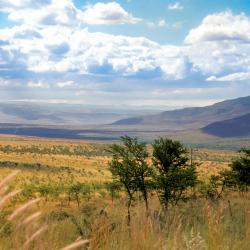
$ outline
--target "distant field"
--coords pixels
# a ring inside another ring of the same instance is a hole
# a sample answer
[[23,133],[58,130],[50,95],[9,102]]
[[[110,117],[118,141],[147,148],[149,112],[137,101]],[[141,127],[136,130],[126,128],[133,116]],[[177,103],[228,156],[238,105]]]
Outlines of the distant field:
[[[110,179],[110,174],[107,168],[107,164],[110,159],[107,149],[110,143],[87,141],[63,140],[40,139],[10,136],[0,136],[0,175],[4,175],[15,169],[22,169],[19,179],[20,183],[27,183],[27,179],[30,180],[45,181],[47,178],[54,181],[69,181],[73,178],[79,181],[89,183],[102,183]],[[228,150],[216,150],[200,148],[193,149],[193,159],[201,163],[199,170],[200,174],[206,176],[215,173],[228,166],[231,159],[237,155],[236,151]]]
[[106,151],[106,145],[102,143],[80,142],[75,141],[49,140],[40,140],[24,138],[2,136],[0,139],[0,174],[6,173],[11,171],[14,169],[22,169],[21,174],[19,178],[21,182],[25,181],[27,184],[27,178],[33,181],[34,179],[41,180],[48,177],[54,181],[58,181],[62,179],[67,180],[71,178],[77,178],[77,180],[87,182],[102,182],[109,179],[110,175],[106,168],[108,160],[108,157]]
[[121,136],[126,135],[139,138],[149,143],[158,137],[167,137],[179,140],[188,146],[202,148],[204,148],[234,150],[238,150],[242,147],[246,147],[250,146],[250,137],[245,137],[223,138],[210,135],[204,133],[200,130],[169,131],[162,127],[156,127],[148,126],[150,127],[130,126],[119,126],[107,125],[92,127],[84,126],[86,127],[70,127],[70,128],[50,126],[51,127],[31,126],[16,124],[0,124],[0,133],[2,136],[6,134],[10,135],[32,137],[36,140],[35,137],[53,139],[76,140],[90,140],[94,142],[99,141],[107,142],[118,141]]

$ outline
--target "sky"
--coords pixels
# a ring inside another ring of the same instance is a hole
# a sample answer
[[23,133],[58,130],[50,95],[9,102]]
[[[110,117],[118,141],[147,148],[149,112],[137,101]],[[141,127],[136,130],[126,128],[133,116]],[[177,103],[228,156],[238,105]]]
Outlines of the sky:
[[163,108],[168,109],[191,106],[203,106],[227,99],[250,95],[250,0],[182,0],[178,1],[164,0],[124,0],[110,1],[58,0],[0,0],[0,101],[23,101],[58,103],[77,103],[118,107]]

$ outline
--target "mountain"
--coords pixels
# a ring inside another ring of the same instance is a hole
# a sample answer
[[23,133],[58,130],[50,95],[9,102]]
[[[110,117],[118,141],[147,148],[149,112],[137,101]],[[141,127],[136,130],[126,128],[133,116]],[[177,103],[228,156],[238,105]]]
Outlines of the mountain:
[[144,110],[134,110],[129,108],[119,107],[114,108],[112,107],[96,106],[76,104],[65,104],[45,103],[41,103],[25,102],[19,101],[21,102],[0,102],[0,123],[26,124],[35,125],[68,125],[77,126],[88,125],[109,124],[119,119],[123,119],[125,118],[143,113],[144,114],[149,114],[158,112],[160,111]]
[[245,115],[235,118],[223,121],[217,122],[211,124],[201,129],[204,133],[220,137],[232,137],[249,136],[250,134],[250,113],[246,115]]
[[223,101],[210,106],[202,107],[187,108],[170,111],[167,111],[152,115],[145,115],[139,116],[123,119],[117,121],[112,125],[123,125],[146,126],[163,127],[170,130],[192,129],[201,128],[211,123],[235,118],[242,115],[248,114],[250,110],[250,96],[235,99]]

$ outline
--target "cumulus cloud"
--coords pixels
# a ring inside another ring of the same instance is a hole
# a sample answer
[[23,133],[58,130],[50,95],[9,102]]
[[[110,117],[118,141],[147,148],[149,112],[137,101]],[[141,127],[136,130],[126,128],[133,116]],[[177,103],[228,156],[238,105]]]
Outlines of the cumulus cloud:
[[13,21],[17,21],[28,24],[35,25],[77,25],[78,21],[79,10],[75,8],[74,3],[70,0],[64,0],[60,1],[56,0],[50,0],[52,1],[47,3],[49,4],[45,4],[38,8],[36,8],[32,5],[28,5],[24,8],[18,8],[13,11],[9,13],[8,18]]
[[233,15],[231,11],[226,11],[224,12],[218,13],[207,16],[197,28],[191,30],[185,40],[186,44],[191,44],[203,42],[214,42],[218,41],[220,42],[224,41],[239,42],[250,42],[250,19],[243,13],[239,15]]
[[0,11],[10,13],[8,12],[14,11],[18,9],[29,8],[27,7],[35,8],[44,6],[50,4],[52,0],[0,0]]
[[[135,76],[162,77],[165,79],[183,79],[189,72],[191,63],[180,47],[174,46],[162,46],[145,38],[139,37],[116,36],[102,33],[92,33],[85,29],[77,28],[73,29],[65,26],[52,26],[34,29],[32,34],[30,31],[30,26],[24,25],[19,27],[8,28],[0,30],[0,36],[6,37],[8,44],[2,47],[0,54],[4,60],[6,65],[13,61],[26,66],[27,70],[35,72],[76,72],[80,74],[92,74],[101,75],[110,74],[124,76]],[[31,33],[26,39],[19,34]]]
[[[209,80],[217,81],[216,80],[230,81],[237,78],[242,79],[242,72],[250,72],[250,19],[245,14],[233,15],[231,11],[224,11],[226,12],[217,13],[207,16],[198,27],[191,30],[185,39],[186,47],[186,51],[195,68],[199,70],[203,75],[207,75]],[[223,76],[228,75],[227,78]]]
[[119,24],[123,24],[127,23],[132,24],[138,23],[141,19],[135,17],[131,14],[124,10],[120,4],[116,2],[103,3],[99,2],[94,5],[90,5],[86,6],[83,10],[76,8],[72,0],[37,0],[39,1],[31,0],[22,0],[24,1],[16,0],[7,1],[5,0],[0,0],[0,11],[7,13],[10,20],[24,23],[28,24],[51,25],[65,25],[76,26],[81,24],[102,25]]
[[[0,67],[9,69],[3,73],[10,75],[12,70],[15,75],[18,69],[24,69],[28,72],[42,73],[47,74],[73,72],[77,74],[106,75],[146,78],[161,78],[167,80],[178,80],[186,78],[193,74],[200,74],[209,79],[211,75],[216,77],[215,80],[224,75],[236,74],[238,72],[250,72],[250,44],[241,42],[248,40],[248,27],[250,27],[250,21],[245,14],[235,15],[228,11],[211,15],[205,18],[197,28],[190,31],[185,40],[186,46],[178,46],[162,45],[142,37],[133,37],[112,35],[99,32],[93,33],[80,26],[63,25],[60,21],[57,25],[41,25],[35,22],[33,24],[25,23],[9,28],[0,29],[1,44],[0,55]],[[93,20],[88,22],[94,23],[98,19],[113,23],[124,22],[132,17],[121,10],[119,4],[112,2],[108,9],[110,14],[106,13],[107,4],[98,4],[88,7],[83,12],[94,11],[99,14],[93,15]],[[71,6],[77,14],[77,10],[70,0],[64,0],[59,9]],[[162,19],[156,24],[162,27],[166,25],[166,21]],[[57,0],[52,0],[44,5],[45,8],[54,4]],[[112,15],[116,10],[120,10],[124,15]]]
[[177,10],[182,10],[185,8],[178,2],[174,2],[176,3],[172,3],[168,5],[168,10],[179,11]]
[[[143,37],[134,37],[108,34],[100,32],[90,32],[85,24],[93,25],[120,24],[132,24],[141,21],[127,12],[116,2],[92,4],[83,9],[78,9],[71,0],[50,0],[44,1],[20,0],[0,1],[0,11],[8,14],[10,19],[21,22],[10,28],[0,28],[0,83],[1,89],[13,86],[24,86],[28,89],[35,89],[40,94],[55,88],[66,96],[73,91],[77,93],[85,93],[78,98],[90,98],[89,92],[96,96],[96,100],[101,96],[109,101],[112,95],[116,95],[118,99],[123,97],[126,90],[132,92],[138,90],[133,98],[147,87],[148,101],[153,103],[152,94],[153,83],[166,86],[170,84],[191,85],[212,84],[217,81],[225,82],[242,81],[242,85],[250,76],[250,20],[245,14],[235,15],[228,11],[207,16],[198,27],[190,31],[186,38],[184,44],[178,46],[162,45]],[[155,27],[172,27],[163,19],[151,23]],[[185,96],[185,91],[181,89],[171,94],[175,96]],[[33,3],[38,4],[40,9],[33,7]],[[161,103],[164,103],[164,95],[162,95]],[[130,85],[130,89],[125,88],[126,84]]]
[[112,24],[123,24],[128,23],[133,24],[137,23],[142,20],[140,18],[136,18],[131,14],[124,10],[119,3],[115,2],[103,3],[99,2],[94,5],[91,5],[87,6],[85,10],[81,13],[80,12],[80,17],[83,22],[87,24],[107,24],[105,25]]

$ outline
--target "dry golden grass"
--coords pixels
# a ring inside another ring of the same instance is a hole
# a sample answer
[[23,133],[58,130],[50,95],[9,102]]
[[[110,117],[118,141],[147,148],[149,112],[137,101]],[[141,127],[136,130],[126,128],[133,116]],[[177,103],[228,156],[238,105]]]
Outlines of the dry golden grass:
[[[110,158],[102,152],[101,155],[90,156],[66,155],[55,154],[57,155],[32,153],[27,152],[22,154],[14,152],[5,153],[0,151],[0,162],[7,161],[18,163],[27,163],[34,164],[38,163],[57,168],[60,167],[66,167],[71,169],[72,173],[79,181],[88,183],[99,182],[104,182],[110,179],[110,174],[107,169],[107,165]],[[199,163],[198,171],[202,177],[206,177],[210,175],[215,174],[219,171],[227,168],[232,158],[238,154],[234,151],[203,149],[197,149],[193,151],[193,159]],[[72,141],[40,139],[29,138],[0,136],[0,145],[5,146],[18,147],[16,148],[37,146],[43,148],[47,148],[61,146],[66,146],[72,148],[79,146],[84,146],[91,151],[94,147],[103,146],[104,142],[100,142]],[[55,180],[59,180],[62,176],[62,172],[55,173],[55,172],[37,171],[22,169],[22,173],[19,177],[20,181],[35,178],[41,179],[49,176]],[[6,168],[0,168],[0,175],[4,176],[10,172],[10,169]]]
[[[61,182],[70,184],[71,182],[92,183],[102,183],[110,180],[111,176],[107,168],[110,157],[97,150],[97,154],[93,156],[89,155],[83,156],[75,155],[4,152],[0,152],[0,162],[8,161],[16,163],[42,164],[50,166],[44,169],[34,169],[26,167],[0,167],[0,181],[16,169],[22,169],[14,179],[9,176],[0,186],[0,205],[7,203],[3,215],[7,222],[11,224],[10,229],[5,229],[3,234],[0,238],[0,249],[33,249],[37,250],[82,249],[103,250],[141,250],[154,249],[217,250],[227,250],[249,249],[250,241],[250,197],[248,193],[243,197],[234,191],[223,199],[216,202],[209,201],[203,198],[180,204],[174,207],[170,207],[167,217],[161,209],[156,196],[150,198],[150,210],[148,215],[145,210],[143,203],[138,201],[133,203],[131,224],[128,228],[126,214],[126,199],[122,194],[113,201],[107,191],[99,190],[92,192],[91,196],[82,197],[79,208],[73,199],[69,204],[67,194],[61,194],[47,201],[43,198],[38,200],[39,195],[35,193],[29,202],[18,191],[28,183],[36,182],[47,183],[56,183]],[[228,167],[230,160],[238,154],[233,151],[198,149],[193,152],[193,159],[200,164],[198,168],[199,176],[204,179]],[[63,146],[72,147],[83,146],[91,150],[95,147],[103,148],[103,143],[99,142],[94,143],[83,141],[70,141],[41,139],[0,136],[0,145],[15,147],[25,147],[38,146],[44,148]]]
[[[54,168],[65,167],[71,169],[71,174],[81,182],[89,183],[106,181],[110,179],[110,174],[107,169],[107,165],[109,158],[102,153],[101,155],[90,156],[68,155],[58,154],[54,155],[48,154],[31,153],[27,152],[23,153],[11,152],[0,152],[0,176],[6,176],[13,168],[1,168],[1,162],[7,161],[16,163],[43,164]],[[17,148],[37,146],[43,148],[48,148],[60,146],[65,146],[72,148],[79,146],[83,146],[90,150],[94,147],[93,143],[78,141],[67,141],[57,140],[53,141],[44,139],[37,141],[37,139],[27,139],[16,137],[4,137],[0,137],[0,146],[6,146],[8,145],[14,148]],[[33,178],[42,179],[49,177],[54,180],[60,180],[64,174],[68,176],[67,170],[66,173],[51,171],[35,171],[31,169],[22,169],[22,172],[18,180],[21,182],[27,182],[28,180]],[[102,145],[102,143],[97,143],[97,145]]]

